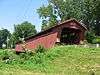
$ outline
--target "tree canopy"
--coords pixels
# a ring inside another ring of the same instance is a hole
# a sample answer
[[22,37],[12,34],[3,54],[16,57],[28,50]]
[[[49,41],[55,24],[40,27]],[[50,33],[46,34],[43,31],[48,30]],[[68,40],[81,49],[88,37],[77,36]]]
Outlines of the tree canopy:
[[14,25],[14,31],[11,35],[8,42],[9,43],[8,46],[10,48],[14,48],[16,43],[16,42],[21,41],[23,40],[21,39],[25,39],[25,38],[36,34],[37,32],[35,28],[35,25],[33,25],[27,21],[24,22],[20,24]]
[[42,6],[38,9],[37,10],[37,11],[39,15],[42,20],[42,30],[44,30],[55,25],[60,21],[58,20],[63,21],[64,21],[68,19],[73,18],[78,19],[76,20],[80,21],[86,25],[89,30],[95,32],[96,35],[100,35],[100,12],[99,14],[100,10],[100,0],[48,0],[48,5],[46,6],[42,5],[44,6]]
[[28,37],[32,35],[35,35],[37,32],[35,28],[35,25],[33,25],[30,23],[26,21],[22,23],[17,25],[14,25],[14,33],[13,34],[17,40],[20,40],[20,38],[24,38]]
[[5,43],[6,48],[7,46],[7,41],[11,34],[10,33],[7,29],[4,29],[0,30],[0,48],[2,48]]

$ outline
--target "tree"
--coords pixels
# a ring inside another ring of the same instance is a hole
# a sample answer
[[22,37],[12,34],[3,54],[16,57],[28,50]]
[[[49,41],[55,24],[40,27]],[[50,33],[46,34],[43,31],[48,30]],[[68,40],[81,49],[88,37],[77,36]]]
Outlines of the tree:
[[94,28],[96,35],[99,35],[100,37],[100,0],[97,0],[96,4],[95,2],[95,9],[93,13],[94,13],[94,23],[95,27]]
[[25,39],[25,38],[36,34],[37,32],[35,28],[35,26],[30,23],[29,23],[26,21],[22,23],[17,25],[14,25],[14,32],[12,37],[14,37],[16,41],[18,41],[23,38]]
[[41,31],[45,30],[47,27],[47,21],[45,20],[43,20],[42,23]]
[[100,35],[99,31],[100,32],[99,28],[100,30],[100,21],[99,23],[100,19],[100,15],[99,17],[100,13],[99,14],[100,10],[100,0],[48,0],[49,5],[47,6],[43,6],[41,7],[37,10],[40,17],[40,19],[41,17],[43,21],[46,20],[47,22],[45,26],[44,25],[43,23],[42,26],[42,27],[49,28],[47,27],[52,27],[53,25],[57,25],[55,24],[59,21],[57,20],[64,21],[71,18],[76,18],[77,20],[83,22],[86,26],[87,24],[87,28],[91,31],[92,30],[93,32],[93,29],[96,34],[97,32],[97,35]]
[[13,33],[12,35],[11,33],[11,35],[8,41],[8,48],[15,48],[16,41],[18,41]]
[[57,18],[52,6],[52,5],[49,4],[46,8],[44,5],[37,10],[37,11],[39,14],[40,18],[42,18],[42,26],[41,30],[45,30],[53,26],[57,23]]
[[6,29],[2,29],[1,31],[0,29],[0,48],[2,48],[3,44],[5,44],[7,49],[7,42],[10,36],[10,32]]

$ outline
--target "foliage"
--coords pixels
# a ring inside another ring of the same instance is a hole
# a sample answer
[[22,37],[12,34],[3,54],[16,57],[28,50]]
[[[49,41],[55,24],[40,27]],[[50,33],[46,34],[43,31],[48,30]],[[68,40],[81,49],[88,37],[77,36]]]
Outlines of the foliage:
[[13,34],[17,40],[20,40],[21,38],[25,38],[36,34],[37,32],[35,28],[35,26],[30,23],[29,23],[26,21],[22,23],[14,26],[14,33]]
[[14,32],[12,34],[6,29],[4,29],[0,30],[0,47],[1,49],[3,44],[4,45],[5,43],[6,48],[15,48],[15,46],[16,42],[21,41],[23,40],[21,39],[25,39],[25,38],[36,34],[37,32],[35,28],[35,26],[30,23],[29,23],[26,21],[22,23],[17,25],[14,25]]
[[26,51],[28,52],[22,53],[19,54],[20,58],[23,58],[24,60],[28,60],[30,57],[34,55],[34,53],[30,51]]
[[46,20],[43,20],[42,23],[41,31],[45,30],[48,28],[47,25],[48,27],[47,22]]
[[57,18],[52,6],[52,5],[49,4],[46,8],[44,5],[37,10],[37,11],[39,14],[40,18],[44,19],[42,21],[42,29],[40,30],[45,30],[53,26],[57,23]]
[[43,53],[47,50],[41,45],[38,45],[38,46],[35,50],[36,53]]
[[100,37],[100,15],[99,17],[100,13],[100,0],[96,0],[97,2],[95,4],[95,9],[93,13],[94,13],[95,23],[95,27],[94,28],[96,35],[99,35]]
[[34,56],[33,60],[34,64],[42,64],[46,61],[44,60],[45,54],[44,53],[38,53]]
[[14,51],[8,50],[0,50],[0,61],[1,59],[4,63],[9,64],[11,64],[13,60],[14,61],[16,59],[18,59],[18,57],[15,53]]
[[17,39],[14,34],[11,34],[11,35],[8,41],[8,48],[15,48],[15,46]]
[[5,44],[7,49],[7,44],[8,38],[9,38],[11,34],[10,33],[7,29],[3,29],[1,30],[0,31],[0,48],[4,48],[2,47],[4,43]]
[[[57,75],[59,74],[64,75],[68,74],[73,75],[86,75],[90,74],[89,75],[93,73],[99,75],[100,73],[98,65],[100,62],[98,59],[98,58],[100,54],[100,48],[90,48],[78,47],[80,46],[75,47],[73,44],[73,46],[69,45],[71,46],[67,45],[69,46],[58,46],[54,48],[51,49],[45,53],[38,53],[30,55],[30,51],[29,53],[25,53],[25,56],[24,54],[18,55],[17,55],[13,52],[9,50],[10,51],[6,50],[0,50],[0,59],[5,56],[7,54],[9,54],[10,58],[12,57],[14,59],[12,60],[8,63],[4,62],[5,60],[2,61],[0,60],[0,73],[4,73],[2,74],[6,75],[5,72],[6,71],[8,75],[10,75],[11,71],[13,73],[12,75],[18,74],[16,73],[20,74],[18,73],[25,75],[31,72],[32,74],[33,75],[35,73],[41,75],[41,74],[45,75],[44,74],[48,75],[50,74],[55,75],[53,74]],[[26,57],[29,56],[27,59],[23,57]],[[22,73],[25,72],[25,74]],[[17,73],[16,71],[17,69]]]
[[93,39],[93,43],[96,44],[96,43],[100,44],[100,37],[95,37],[95,39]]
[[21,41],[22,41],[26,38],[36,34],[37,32],[35,28],[35,26],[30,23],[26,21],[22,23],[17,25],[14,25],[14,31],[11,35],[8,41],[8,47],[11,48],[15,48],[15,46],[16,42]]
[[86,39],[88,43],[93,43],[93,41],[95,38],[95,37],[94,33],[90,32],[87,32],[86,35]]
[[99,16],[100,12],[99,14],[100,10],[100,0],[48,0],[48,6],[44,6],[44,5],[42,6],[37,10],[40,17],[41,19],[42,17],[42,22],[44,22],[45,19],[46,23],[45,24],[43,23],[42,26],[44,31],[44,27],[46,30],[48,27],[52,27],[53,26],[59,22],[59,20],[64,21],[71,18],[75,18],[79,21],[80,21],[86,25],[87,25],[87,28],[91,31],[95,30],[95,34],[98,35],[99,35],[100,31],[100,25],[99,27],[100,22],[99,24],[100,18]]

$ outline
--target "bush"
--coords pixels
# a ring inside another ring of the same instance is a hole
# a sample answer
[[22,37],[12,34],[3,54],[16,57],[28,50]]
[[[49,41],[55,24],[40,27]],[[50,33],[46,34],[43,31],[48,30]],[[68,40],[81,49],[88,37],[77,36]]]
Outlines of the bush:
[[27,51],[24,53],[20,53],[19,57],[20,55],[20,59],[21,58],[25,60],[27,60],[31,57],[35,55],[34,54],[32,51]]
[[13,63],[12,62],[16,59],[18,59],[18,57],[13,51],[9,50],[1,50],[0,53],[0,57],[1,61],[2,61],[7,64]]
[[44,63],[44,59],[45,55],[44,53],[37,53],[33,58],[33,62],[36,64],[40,64]]
[[95,35],[93,32],[87,32],[86,35],[86,39],[88,43],[93,43],[93,39],[94,40],[96,36]]
[[36,53],[43,53],[47,50],[41,45],[39,45],[35,50]]
[[98,44],[96,43],[100,44],[100,37],[96,37],[93,41],[94,44]]

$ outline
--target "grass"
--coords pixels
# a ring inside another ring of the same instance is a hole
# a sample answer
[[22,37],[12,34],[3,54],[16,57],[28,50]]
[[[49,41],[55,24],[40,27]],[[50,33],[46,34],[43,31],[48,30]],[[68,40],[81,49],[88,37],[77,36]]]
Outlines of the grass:
[[[58,46],[53,48],[48,50],[48,51],[44,53],[40,53],[34,54],[29,53],[18,55],[14,54],[14,52],[13,51],[5,50],[0,50],[0,74],[3,75],[100,75],[100,48],[86,48],[82,47],[68,46]],[[3,60],[5,57],[11,59],[7,61],[8,60]]]

